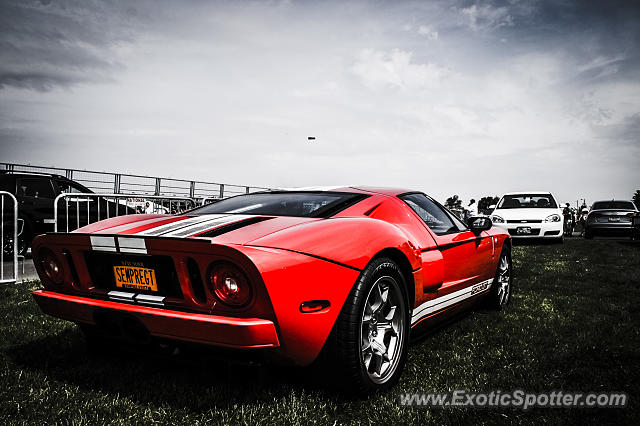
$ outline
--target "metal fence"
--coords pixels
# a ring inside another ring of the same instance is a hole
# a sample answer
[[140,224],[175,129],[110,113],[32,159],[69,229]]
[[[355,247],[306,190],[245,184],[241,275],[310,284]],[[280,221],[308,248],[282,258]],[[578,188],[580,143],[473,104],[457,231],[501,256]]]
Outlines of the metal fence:
[[160,195],[174,197],[204,198],[211,199],[224,198],[232,196],[270,189],[265,187],[250,186],[172,178],[103,172],[53,167],[48,167],[9,163],[0,163],[5,170],[14,171],[47,173],[61,175],[78,182],[97,193]]
[[138,194],[93,194],[65,193],[56,197],[54,201],[54,232],[69,232],[84,226],[101,220],[128,214],[178,214],[197,206],[196,201],[188,197],[162,196]]
[[[18,204],[16,199],[11,193],[4,191],[0,191],[0,215],[2,219],[0,225],[0,241],[2,241],[2,250],[0,250],[0,283],[8,283],[17,281],[18,269]],[[10,275],[6,272],[11,271]]]

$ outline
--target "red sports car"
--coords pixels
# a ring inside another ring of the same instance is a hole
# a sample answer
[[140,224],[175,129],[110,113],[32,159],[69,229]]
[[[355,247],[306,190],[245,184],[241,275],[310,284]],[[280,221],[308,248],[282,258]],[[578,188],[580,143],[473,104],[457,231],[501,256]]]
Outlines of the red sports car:
[[347,187],[330,190],[272,191],[238,196],[192,210],[182,215],[129,215],[103,220],[70,233],[48,234],[36,238],[33,245],[34,262],[45,288],[32,293],[43,312],[80,324],[83,331],[94,337],[106,335],[140,340],[158,337],[266,353],[276,360],[302,365],[310,364],[324,350],[348,384],[363,392],[387,388],[397,382],[405,362],[410,333],[419,327],[427,327],[452,315],[484,296],[498,309],[508,304],[511,293],[511,241],[507,231],[494,227],[488,217],[471,218],[467,225],[424,193],[402,190]]

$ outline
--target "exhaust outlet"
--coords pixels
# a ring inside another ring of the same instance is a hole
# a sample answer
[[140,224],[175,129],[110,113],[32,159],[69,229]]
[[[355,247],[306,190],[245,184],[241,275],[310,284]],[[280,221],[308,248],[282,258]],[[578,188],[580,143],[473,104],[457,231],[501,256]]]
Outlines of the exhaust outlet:
[[132,343],[143,344],[149,343],[151,339],[150,334],[146,327],[136,317],[116,312],[101,310],[97,310],[94,314],[94,321],[100,333],[107,337],[124,339]]

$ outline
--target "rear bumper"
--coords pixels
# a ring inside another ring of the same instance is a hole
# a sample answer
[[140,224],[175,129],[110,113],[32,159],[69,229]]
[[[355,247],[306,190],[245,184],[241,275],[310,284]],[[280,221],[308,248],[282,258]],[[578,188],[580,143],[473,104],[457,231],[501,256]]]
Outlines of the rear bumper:
[[618,223],[612,222],[614,223],[598,222],[591,222],[586,225],[590,230],[597,231],[610,231],[627,232],[631,232],[634,228],[631,222]]
[[219,346],[243,349],[276,347],[280,346],[275,326],[272,321],[254,318],[235,318],[212,315],[190,313],[81,297],[44,290],[39,290],[32,293],[42,312],[70,321],[89,324],[95,324],[95,312],[108,310],[130,315],[136,318],[146,329],[153,336]]
[[592,235],[601,236],[624,237],[632,237],[640,235],[640,229],[634,226],[630,223],[609,224],[607,223],[590,223],[585,227]]

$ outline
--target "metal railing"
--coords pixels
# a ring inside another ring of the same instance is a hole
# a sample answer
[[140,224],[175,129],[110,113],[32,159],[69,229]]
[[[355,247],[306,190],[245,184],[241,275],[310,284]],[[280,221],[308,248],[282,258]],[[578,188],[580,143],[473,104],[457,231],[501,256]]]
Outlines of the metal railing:
[[196,200],[198,201],[198,205],[201,206],[208,204],[212,204],[217,202],[221,200],[223,198],[217,197],[203,197],[203,198]]
[[178,214],[196,207],[196,201],[188,197],[164,196],[138,194],[134,195],[116,194],[97,194],[65,193],[57,196],[54,201],[54,232],[68,232],[98,221],[128,214]]
[[252,186],[160,177],[84,170],[54,167],[48,167],[9,163],[0,163],[5,170],[17,172],[35,172],[62,175],[79,183],[98,193],[160,195],[176,197],[203,198],[225,198],[231,196],[271,189],[264,187]]
[[[14,195],[5,191],[0,191],[0,215],[1,219],[0,228],[0,240],[2,243],[2,250],[0,250],[0,283],[12,283],[17,281],[18,271],[18,237],[19,233],[18,226],[18,204]],[[8,268],[12,270],[12,278],[8,279],[5,275],[5,264],[6,258],[11,259],[6,263],[9,263]]]

